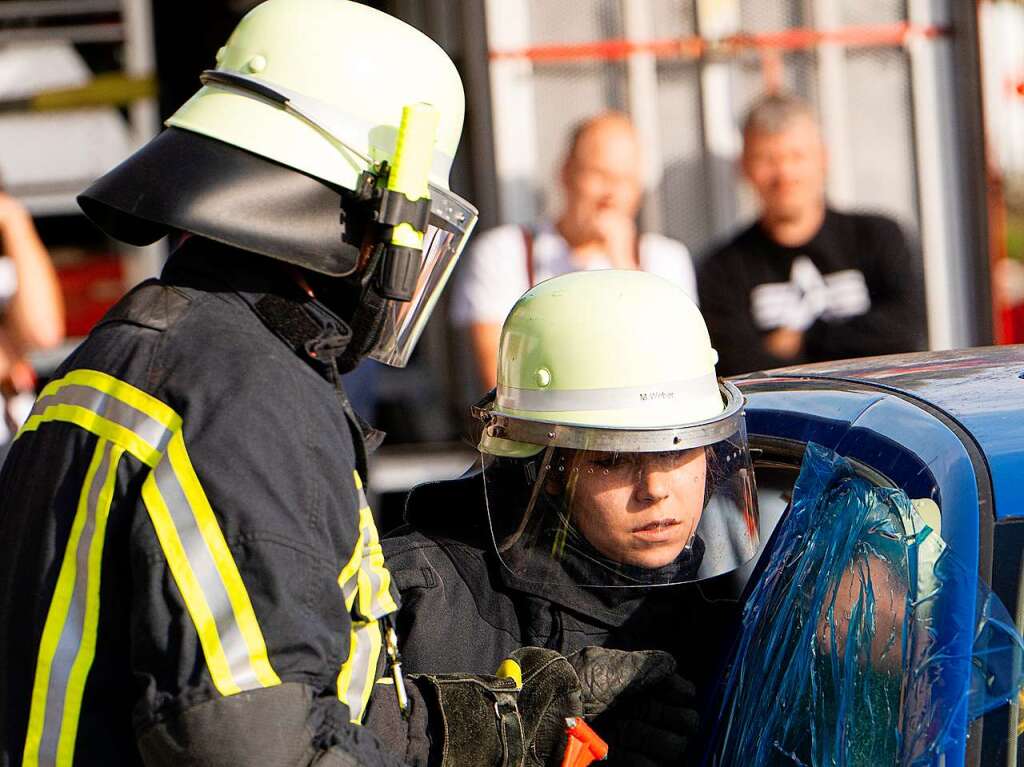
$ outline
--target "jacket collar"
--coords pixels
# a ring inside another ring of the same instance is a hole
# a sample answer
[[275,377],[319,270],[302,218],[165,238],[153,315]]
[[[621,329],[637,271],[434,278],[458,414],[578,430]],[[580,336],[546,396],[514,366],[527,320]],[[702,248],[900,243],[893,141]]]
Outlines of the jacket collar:
[[289,266],[261,256],[203,238],[189,236],[178,244],[163,271],[162,278],[176,284],[212,292],[234,293],[246,304],[267,328],[315,371],[335,386],[341,395],[345,411],[359,431],[368,451],[376,450],[385,434],[375,429],[352,410],[341,384],[337,361],[353,336],[349,325],[329,307],[306,294],[289,270]]
[[[163,277],[169,281],[210,291],[235,293],[255,312],[271,331],[303,358],[308,358],[308,348],[322,337],[333,336],[346,339],[352,335],[349,327],[337,314],[320,302],[306,294],[284,264],[227,245],[196,237],[188,237],[173,253],[163,271]],[[309,357],[313,360],[330,361],[321,357]]]

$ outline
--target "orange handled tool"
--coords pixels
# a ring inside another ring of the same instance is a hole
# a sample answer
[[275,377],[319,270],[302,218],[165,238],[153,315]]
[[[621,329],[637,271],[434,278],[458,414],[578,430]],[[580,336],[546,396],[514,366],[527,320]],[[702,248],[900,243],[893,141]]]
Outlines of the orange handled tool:
[[580,718],[570,717],[566,719],[568,742],[561,767],[586,767],[596,760],[604,760],[607,756],[609,748],[606,742]]

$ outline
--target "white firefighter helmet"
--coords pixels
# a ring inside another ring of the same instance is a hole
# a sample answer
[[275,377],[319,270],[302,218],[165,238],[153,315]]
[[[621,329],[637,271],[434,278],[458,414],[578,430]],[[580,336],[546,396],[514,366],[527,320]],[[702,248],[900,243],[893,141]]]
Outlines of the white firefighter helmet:
[[[242,20],[216,58],[217,69],[206,77],[206,84],[167,121],[167,125],[203,134],[354,191],[361,175],[375,163],[393,160],[403,107],[419,103],[431,104],[438,114],[436,142],[430,157],[430,183],[447,190],[449,172],[461,135],[465,104],[462,82],[451,59],[434,41],[408,24],[365,5],[345,0],[268,0],[256,6]],[[285,97],[301,112],[307,111],[318,126],[281,107],[275,94]],[[257,89],[266,87],[264,100]],[[218,72],[231,78],[217,79]]]
[[743,418],[743,399],[734,385],[719,382],[715,373],[716,354],[699,310],[680,288],[656,276],[637,271],[606,270],[573,273],[545,281],[523,295],[504,322],[499,349],[497,389],[473,409],[483,426],[479,447],[484,456],[486,496],[495,544],[504,564],[522,578],[545,581],[571,570],[572,579],[591,585],[659,585],[712,577],[742,566],[757,550],[756,498]]

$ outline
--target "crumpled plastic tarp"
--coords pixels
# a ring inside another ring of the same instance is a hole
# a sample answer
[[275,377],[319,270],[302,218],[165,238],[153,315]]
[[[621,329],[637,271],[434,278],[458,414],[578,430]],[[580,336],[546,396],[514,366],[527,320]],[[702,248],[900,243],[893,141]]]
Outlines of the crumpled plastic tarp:
[[745,604],[741,634],[731,664],[713,744],[704,764],[719,766],[803,765],[810,767],[924,766],[937,764],[944,751],[963,747],[967,722],[1015,698],[1021,686],[1024,643],[1005,607],[974,572],[963,566],[902,491],[879,487],[857,475],[848,461],[820,446],[809,443],[789,512],[774,535],[770,560]]

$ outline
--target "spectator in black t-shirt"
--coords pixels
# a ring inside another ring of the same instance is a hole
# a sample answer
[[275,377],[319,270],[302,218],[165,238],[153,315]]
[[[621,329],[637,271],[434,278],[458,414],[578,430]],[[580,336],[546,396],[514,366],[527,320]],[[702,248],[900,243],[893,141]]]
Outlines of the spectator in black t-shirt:
[[916,350],[924,343],[924,313],[913,260],[904,236],[896,222],[882,216],[840,213],[828,207],[825,198],[826,154],[814,114],[807,104],[789,95],[772,95],[755,104],[744,124],[742,170],[761,202],[760,219],[706,259],[698,273],[699,302],[720,359],[718,370],[725,375],[802,363]]

